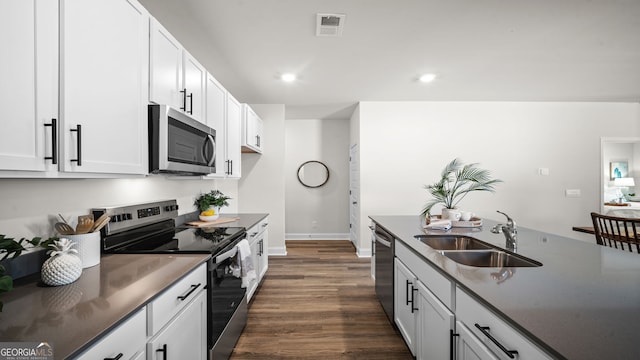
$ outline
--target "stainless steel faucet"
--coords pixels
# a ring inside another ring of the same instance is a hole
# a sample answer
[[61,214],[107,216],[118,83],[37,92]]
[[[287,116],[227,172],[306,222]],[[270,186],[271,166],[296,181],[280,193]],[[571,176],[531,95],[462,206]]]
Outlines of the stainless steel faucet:
[[491,229],[491,233],[503,233],[505,237],[506,241],[505,247],[509,250],[515,252],[517,251],[517,229],[515,221],[505,213],[500,211],[496,211],[499,213],[504,215],[507,219],[507,224],[498,224]]

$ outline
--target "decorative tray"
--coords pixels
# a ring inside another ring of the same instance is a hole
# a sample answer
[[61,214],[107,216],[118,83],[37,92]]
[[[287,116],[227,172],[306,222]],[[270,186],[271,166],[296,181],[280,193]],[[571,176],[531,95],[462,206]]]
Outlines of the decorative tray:
[[[472,228],[481,227],[482,225],[482,219],[477,217],[472,217],[471,219],[467,221],[459,220],[451,220],[452,227],[468,228]],[[436,220],[440,220],[441,216],[439,215],[435,215],[437,216],[432,216],[431,218],[427,218],[427,224],[429,224],[431,220],[431,219]]]

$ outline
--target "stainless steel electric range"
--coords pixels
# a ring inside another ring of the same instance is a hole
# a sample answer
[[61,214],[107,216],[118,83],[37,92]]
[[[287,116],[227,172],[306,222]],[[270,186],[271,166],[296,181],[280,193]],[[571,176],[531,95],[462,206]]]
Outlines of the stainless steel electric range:
[[218,227],[196,228],[175,225],[175,219],[178,215],[178,206],[175,200],[93,209],[93,213],[96,218],[105,213],[111,217],[111,221],[102,230],[102,253],[210,253],[212,257],[208,264],[207,296],[208,300],[208,334],[209,360],[228,359],[246,323],[247,315],[247,306],[246,289],[241,287],[242,281],[231,273],[230,268],[237,252],[237,245],[239,241],[246,238],[246,229],[241,227]]

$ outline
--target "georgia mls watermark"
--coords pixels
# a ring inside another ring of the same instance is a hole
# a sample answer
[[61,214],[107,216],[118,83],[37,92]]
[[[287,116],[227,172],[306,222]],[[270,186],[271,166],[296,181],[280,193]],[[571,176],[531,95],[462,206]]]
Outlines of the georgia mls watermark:
[[0,342],[0,360],[54,360],[54,355],[53,346],[46,342]]

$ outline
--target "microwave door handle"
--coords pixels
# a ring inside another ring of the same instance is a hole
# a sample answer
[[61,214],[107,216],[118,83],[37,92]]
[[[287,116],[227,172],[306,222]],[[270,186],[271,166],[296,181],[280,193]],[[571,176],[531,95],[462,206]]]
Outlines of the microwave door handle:
[[215,260],[215,264],[219,264],[225,260],[233,257],[237,254],[238,248],[237,246],[234,246],[232,249],[220,255],[216,256]]
[[[203,145],[202,149],[203,157],[207,163],[207,166],[211,166],[213,165],[215,161],[216,149],[215,141],[214,137],[210,134],[208,134],[204,144]],[[211,156],[209,156],[208,145],[210,144],[211,146]]]

